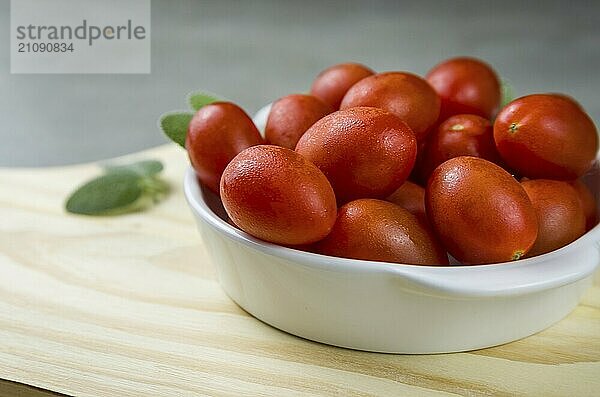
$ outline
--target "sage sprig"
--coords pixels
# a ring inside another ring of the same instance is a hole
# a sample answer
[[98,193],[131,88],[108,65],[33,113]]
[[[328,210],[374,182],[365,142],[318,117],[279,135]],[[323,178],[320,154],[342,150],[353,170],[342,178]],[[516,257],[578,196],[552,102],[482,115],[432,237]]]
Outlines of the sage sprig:
[[[193,113],[188,111],[173,111],[163,114],[159,119],[159,127],[169,139],[184,148],[189,124],[193,116]],[[194,112],[209,104],[224,100],[214,94],[203,91],[189,93],[187,101],[190,107]]]
[[512,86],[508,81],[502,79],[501,84],[501,101],[500,108],[502,108],[515,99],[515,95],[514,90]]
[[117,215],[144,210],[165,198],[170,191],[168,183],[158,177],[163,168],[162,162],[154,160],[145,160],[130,164],[122,165],[109,164],[104,166],[104,174],[87,182],[74,191],[67,200],[64,208],[69,212],[76,214],[96,216],[102,216]]
[[193,93],[188,94],[188,102],[190,106],[194,111],[198,111],[202,107],[215,102],[222,101],[220,97],[215,94],[204,91],[191,92]]
[[160,122],[160,127],[164,133],[168,138],[182,147],[185,148],[185,143],[188,127],[193,115],[191,112],[173,112],[171,113],[167,113],[161,116]]

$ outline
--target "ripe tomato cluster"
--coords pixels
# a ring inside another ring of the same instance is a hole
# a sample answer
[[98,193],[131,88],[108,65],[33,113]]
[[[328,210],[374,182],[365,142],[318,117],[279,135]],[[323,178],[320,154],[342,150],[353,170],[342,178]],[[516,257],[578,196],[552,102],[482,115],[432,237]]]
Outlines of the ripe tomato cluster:
[[433,68],[424,78],[408,72],[376,73],[363,65],[348,63],[331,66],[316,77],[309,94],[293,94],[273,102],[265,128],[265,139],[243,110],[230,102],[219,102],[203,106],[189,124],[186,147],[200,182],[219,194],[231,222],[241,230],[266,241],[318,253],[349,258],[411,264],[448,265],[448,254],[465,265],[503,262],[546,253],[574,241],[597,223],[597,201],[580,178],[592,168],[598,149],[598,134],[592,120],[575,100],[563,94],[535,94],[518,98],[500,109],[501,87],[496,72],[481,60],[463,57],[446,60]]

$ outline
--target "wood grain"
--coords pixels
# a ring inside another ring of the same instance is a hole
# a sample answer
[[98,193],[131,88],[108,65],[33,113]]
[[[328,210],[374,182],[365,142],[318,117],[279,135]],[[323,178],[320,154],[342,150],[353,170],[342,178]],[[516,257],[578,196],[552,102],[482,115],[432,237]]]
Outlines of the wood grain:
[[99,172],[96,164],[40,169],[0,169],[0,377],[59,392],[84,396],[277,395],[340,395],[347,396],[396,395],[501,395],[591,396],[600,392],[600,285],[598,278],[579,306],[569,317],[537,335],[503,346],[469,353],[421,356],[375,354],[336,348],[300,339],[263,324],[235,305],[222,291],[198,235],[180,188],[187,158],[174,144],[135,155],[131,158],[159,158],[166,164],[165,175],[174,190],[169,199],[150,211],[121,217],[93,218],[68,215],[63,210],[63,200],[74,186]]

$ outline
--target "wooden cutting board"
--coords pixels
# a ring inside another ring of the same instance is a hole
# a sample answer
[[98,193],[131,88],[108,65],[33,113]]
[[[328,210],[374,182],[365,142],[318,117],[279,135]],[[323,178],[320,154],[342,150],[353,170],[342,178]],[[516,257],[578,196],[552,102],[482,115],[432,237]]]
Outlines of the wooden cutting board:
[[281,395],[477,395],[588,396],[600,394],[600,276],[584,297],[579,307],[561,322],[536,335],[507,345],[468,353],[420,356],[376,354],[331,347],[294,337],[258,321],[234,304],[221,289],[182,194],[181,184],[187,160],[184,152],[172,144],[134,155],[129,159],[158,158],[166,165],[164,176],[172,185],[173,193],[168,199],[148,212],[116,217],[93,218],[65,214],[62,201],[75,186],[100,172],[96,164],[37,169],[0,169],[0,377],[64,393],[85,396],[133,396],[232,395],[236,396]]

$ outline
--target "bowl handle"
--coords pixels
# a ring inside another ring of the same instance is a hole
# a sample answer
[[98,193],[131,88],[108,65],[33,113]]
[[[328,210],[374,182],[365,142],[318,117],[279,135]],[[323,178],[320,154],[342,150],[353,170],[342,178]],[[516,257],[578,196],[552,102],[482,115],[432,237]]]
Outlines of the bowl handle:
[[[472,266],[463,266],[459,269],[453,266],[445,267],[439,267],[401,266],[389,265],[389,269],[395,276],[395,282],[400,281],[403,288],[416,292],[431,295],[456,298],[474,298],[522,295],[558,287],[578,281],[593,274],[600,262],[600,242],[598,238],[589,238],[585,237],[563,248],[547,254],[510,263]],[[596,228],[595,233],[588,233],[594,236],[600,233],[600,229]]]

